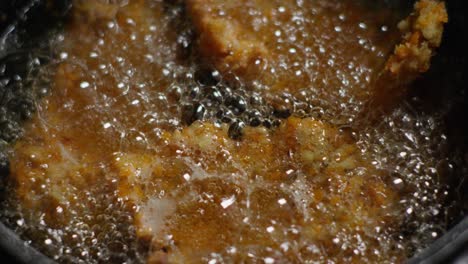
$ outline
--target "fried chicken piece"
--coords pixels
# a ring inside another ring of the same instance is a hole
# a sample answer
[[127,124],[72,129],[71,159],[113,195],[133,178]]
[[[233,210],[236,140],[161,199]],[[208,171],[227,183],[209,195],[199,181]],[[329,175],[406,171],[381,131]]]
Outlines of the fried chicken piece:
[[97,0],[93,1],[87,0],[76,0],[73,2],[74,14],[76,16],[81,16],[81,18],[90,22],[94,22],[98,20],[111,20],[115,18],[121,6],[125,6],[125,3],[112,3],[108,0]]
[[[112,153],[119,150],[144,148],[139,138],[143,132],[149,135],[145,140],[152,140],[151,136],[154,129],[158,130],[158,125],[150,123],[148,119],[156,111],[160,119],[175,116],[166,107],[167,100],[162,103],[155,96],[149,97],[148,93],[156,94],[167,89],[173,80],[173,76],[166,76],[163,71],[170,65],[177,65],[177,50],[176,35],[171,29],[162,4],[139,0],[127,1],[123,4],[109,4],[105,1],[82,0],[77,2],[72,11],[70,23],[63,35],[63,41],[57,44],[57,54],[61,59],[55,68],[53,76],[44,76],[52,79],[50,93],[38,106],[37,112],[25,127],[26,133],[15,145],[10,158],[10,176],[16,187],[15,191],[26,221],[33,222],[43,216],[46,226],[61,228],[70,227],[75,219],[95,216],[102,213],[90,196],[103,194],[91,194],[93,189],[104,188],[98,192],[114,191],[104,164],[112,158]],[[95,220],[89,220],[88,225],[92,226]]]
[[[33,124],[28,126],[28,136],[19,141],[15,145],[13,155],[10,159],[10,176],[16,184],[16,195],[22,206],[26,218],[42,216],[45,224],[52,228],[59,228],[68,224],[73,218],[71,210],[78,210],[80,202],[86,200],[86,193],[81,190],[86,190],[104,176],[103,171],[96,168],[93,158],[76,150],[64,135],[58,135],[40,125],[40,121],[36,119]],[[89,213],[84,208],[80,208],[83,214]]]
[[[27,133],[16,144],[11,159],[11,176],[17,185],[16,194],[27,220],[42,217],[46,226],[59,229],[78,218],[88,225],[96,225],[95,216],[102,213],[89,187],[104,186],[110,196],[117,188],[119,197],[133,207],[138,236],[151,242],[153,247],[148,262],[203,262],[217,257],[234,263],[275,259],[279,262],[303,262],[308,259],[324,261],[324,255],[331,260],[353,262],[390,260],[398,263],[405,255],[402,249],[391,247],[393,230],[399,222],[398,194],[386,182],[385,174],[377,170],[355,145],[349,134],[318,120],[290,118],[279,129],[272,131],[262,128],[246,128],[241,141],[230,140],[226,127],[207,123],[198,123],[176,132],[162,129],[151,120],[171,115],[166,104],[156,100],[158,92],[164,91],[174,79],[163,74],[167,64],[177,61],[176,34],[169,29],[160,4],[148,5],[148,1],[136,0],[119,7],[115,14],[112,7],[98,11],[86,5],[76,9],[74,19],[64,40],[62,57],[74,58],[58,66],[53,90],[26,129]],[[334,26],[325,20],[321,25]],[[140,83],[148,86],[141,90]],[[377,247],[379,254],[373,252]]]
[[405,19],[397,25],[402,34],[402,38],[387,61],[384,68],[373,85],[375,92],[364,109],[363,114],[369,118],[374,119],[380,114],[371,111],[378,108],[385,110],[391,109],[406,93],[409,84],[419,77],[423,73],[429,70],[432,56],[434,56],[436,49],[440,46],[443,34],[444,24],[448,22],[448,17],[444,2],[433,0],[421,0],[415,3],[413,12]]
[[388,60],[385,69],[396,75],[417,73],[426,72],[430,66],[430,61],[435,49],[440,46],[443,32],[443,25],[448,22],[448,15],[444,4],[446,3],[432,0],[421,0],[415,4],[413,13],[407,18],[399,23],[398,27],[403,35],[401,44],[397,45],[392,56]]
[[[338,115],[344,112],[360,112],[362,108],[376,97],[386,98],[387,102],[398,103],[399,96],[392,96],[388,89],[397,95],[405,93],[394,87],[402,90],[420,73],[428,70],[431,56],[440,44],[440,40],[447,17],[444,4],[434,0],[423,0],[415,4],[415,12],[398,25],[404,35],[402,43],[398,45],[393,55],[389,57],[398,41],[399,33],[393,26],[397,21],[387,8],[373,9],[357,1],[282,1],[248,0],[229,2],[217,0],[186,0],[187,9],[193,21],[198,37],[198,49],[203,61],[207,62],[225,74],[228,81],[232,74],[239,77],[252,89],[261,93],[275,104],[273,98],[288,92],[301,100],[310,100],[315,105],[320,106]],[[392,79],[387,77],[387,71],[391,71]],[[374,109],[380,105],[373,104]],[[367,111],[373,110],[368,106]]]
[[[57,67],[53,82],[52,92],[42,114],[58,119],[52,122],[54,126],[61,127],[59,132],[73,138],[89,148],[85,150],[93,152],[96,147],[93,138],[100,142],[103,152],[133,146],[125,146],[131,135],[131,130],[150,135],[153,130],[162,127],[154,124],[155,115],[160,121],[178,117],[179,113],[167,109],[168,98],[159,99],[158,95],[164,93],[175,79],[171,71],[175,71],[180,65],[177,56],[179,49],[176,41],[178,36],[173,30],[162,3],[150,3],[144,0],[122,1],[115,14],[96,17],[94,7],[108,1],[99,2],[88,0],[81,0],[71,14],[72,19],[65,33],[64,40],[57,49],[60,57],[64,58]],[[137,115],[141,118],[129,118]],[[124,136],[120,131],[127,131]],[[118,4],[108,4],[114,7]]]
[[[218,127],[212,124],[198,122],[173,134],[167,133],[163,135],[165,144],[154,154],[116,154],[114,165],[118,175],[120,196],[136,207],[135,223],[140,237],[152,241],[151,263],[199,263],[213,258],[224,262],[241,262],[257,259],[273,259],[279,262],[299,262],[324,259],[339,261],[359,262],[365,259],[370,261],[399,260],[404,256],[404,252],[391,250],[384,244],[377,241],[378,236],[387,236],[399,217],[398,195],[386,182],[383,173],[375,169],[355,145],[350,135],[320,121],[308,119],[289,118],[278,130],[272,131],[262,128],[247,128],[241,141],[232,140],[227,135],[227,126]],[[357,254],[352,252],[359,246],[355,237],[359,237],[362,251]],[[376,226],[382,229],[382,234],[375,235]],[[369,253],[376,249],[383,253],[376,255]],[[350,241],[344,248],[339,241]]]
[[[271,55],[270,50],[266,47],[266,43],[262,42],[261,37],[253,31],[251,27],[246,27],[237,17],[223,17],[215,14],[228,10],[242,12],[242,7],[246,5],[249,1],[232,2],[216,1],[187,1],[187,6],[193,22],[196,29],[199,33],[199,43],[198,47],[203,55],[208,57],[213,60],[214,64],[225,72],[231,71],[242,74],[248,74],[250,65],[254,65],[256,60],[266,60]],[[261,9],[274,9],[274,2],[268,1],[251,1]]]

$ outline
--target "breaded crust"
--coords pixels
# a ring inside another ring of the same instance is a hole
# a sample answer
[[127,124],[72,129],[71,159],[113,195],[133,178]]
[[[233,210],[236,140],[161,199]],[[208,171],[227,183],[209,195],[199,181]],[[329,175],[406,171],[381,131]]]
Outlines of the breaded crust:
[[448,16],[444,2],[433,0],[421,0],[415,4],[414,9],[411,15],[399,23],[398,27],[402,33],[402,42],[396,46],[394,52],[387,62],[386,66],[386,70],[395,75],[405,76],[405,74],[412,75],[419,73],[425,72],[429,69],[431,58],[435,54],[435,49],[440,46],[443,34],[444,24],[448,22]]
[[[228,81],[233,76],[240,78],[249,88],[262,94],[274,104],[274,98],[286,93],[303,100],[312,100],[313,104],[326,109],[338,117],[345,108],[359,111],[358,116],[365,117],[367,113],[390,109],[400,102],[407,89],[408,84],[415,80],[419,75],[429,69],[431,58],[440,44],[444,25],[447,21],[447,15],[444,3],[436,0],[422,0],[417,2],[411,15],[398,24],[399,33],[395,26],[398,23],[383,11],[366,9],[358,1],[337,3],[326,1],[307,2],[299,7],[296,1],[270,1],[260,0],[231,2],[212,0],[187,0],[186,5],[198,35],[198,50],[202,61],[212,65],[223,73]],[[309,38],[304,40],[294,34],[284,37],[282,27],[291,32],[296,30]],[[365,17],[370,13],[375,13],[374,17]],[[356,117],[351,114],[351,120]],[[333,17],[340,16],[339,20]],[[373,114],[374,118],[379,114]]]
[[[342,250],[330,243],[334,237],[359,235],[366,247],[383,250],[368,231],[376,226],[386,229],[392,227],[398,218],[397,193],[385,183],[385,176],[370,164],[355,145],[348,134],[317,120],[290,118],[276,131],[269,131],[263,128],[247,128],[241,142],[228,138],[226,126],[218,127],[208,123],[196,123],[173,134],[164,134],[166,145],[160,149],[158,155],[148,155],[120,153],[116,155],[114,165],[120,180],[119,194],[137,208],[135,222],[140,238],[152,241],[153,249],[150,259],[156,262],[162,257],[170,262],[197,262],[203,256],[207,256],[212,252],[219,252],[225,260],[240,261],[246,258],[249,252],[261,258],[272,254],[260,250],[268,246],[275,253],[278,260],[290,262],[313,258],[305,252],[299,253],[300,248],[313,244],[324,248],[323,255],[337,261],[358,258],[351,250]],[[281,253],[281,241],[298,241],[294,252]],[[230,255],[226,250],[230,247],[237,247],[237,252]],[[288,228],[296,228],[298,233],[288,235]],[[386,253],[398,258],[398,253],[387,251]]]
[[[408,86],[430,68],[432,58],[436,53],[438,47],[440,46],[444,29],[444,24],[448,22],[448,16],[444,2],[433,0],[422,0],[415,3],[413,12],[405,19],[397,25],[402,35],[400,42],[394,49],[387,61],[384,68],[380,73],[373,85],[373,95],[367,103],[361,115],[367,117],[364,119],[376,120],[383,112],[390,111],[400,101],[404,98],[408,90]],[[378,112],[372,111],[379,108]]]

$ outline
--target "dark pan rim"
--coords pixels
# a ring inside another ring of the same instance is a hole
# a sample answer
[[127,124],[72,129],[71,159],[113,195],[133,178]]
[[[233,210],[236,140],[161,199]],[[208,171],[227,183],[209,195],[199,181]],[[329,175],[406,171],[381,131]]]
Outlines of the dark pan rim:
[[44,264],[50,264],[55,262],[35,249],[26,242],[20,239],[18,235],[4,225],[4,224],[0,222],[0,248],[4,250],[8,254],[17,262],[27,264],[31,263]]
[[[468,244],[468,217],[465,217],[462,221],[451,229],[429,246],[429,247],[407,261],[408,264],[427,263],[442,263],[453,257]],[[35,263],[40,264],[44,264],[57,263],[41,253],[24,241],[19,238],[19,236],[0,222],[0,247],[12,256],[16,260],[21,263],[27,264],[31,264]]]

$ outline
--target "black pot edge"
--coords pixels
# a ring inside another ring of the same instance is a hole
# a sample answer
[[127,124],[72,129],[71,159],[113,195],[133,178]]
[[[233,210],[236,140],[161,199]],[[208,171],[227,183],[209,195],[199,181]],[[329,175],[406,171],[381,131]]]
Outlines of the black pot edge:
[[[447,263],[456,256],[457,253],[461,250],[466,250],[468,247],[468,217],[465,217],[460,223],[455,226],[429,246],[429,247],[414,257],[410,258],[406,263],[410,264]],[[19,236],[0,222],[0,248],[3,249],[13,257],[17,262],[25,264],[53,264],[57,263],[41,253],[24,241],[19,238]],[[461,261],[468,261],[465,255]]]
[[[468,250],[468,215],[462,221],[452,228],[441,237],[435,241],[427,248],[420,253],[408,260],[408,264],[414,264],[418,263],[422,264],[435,263],[448,263],[452,258],[459,257],[456,255],[461,253],[459,251]],[[468,262],[468,258],[465,258],[463,263]]]
[[8,228],[2,223],[0,221],[0,248],[4,250],[8,254],[16,261],[19,263],[30,264],[51,264],[56,263],[44,255],[28,244],[24,241],[20,239],[18,235]]

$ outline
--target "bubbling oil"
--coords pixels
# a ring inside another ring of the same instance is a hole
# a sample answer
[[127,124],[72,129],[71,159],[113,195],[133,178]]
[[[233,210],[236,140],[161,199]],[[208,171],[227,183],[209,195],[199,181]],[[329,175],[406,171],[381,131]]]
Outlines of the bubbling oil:
[[[6,210],[2,210],[2,219],[27,241],[55,260],[66,263],[145,263],[150,243],[136,235],[134,209],[118,194],[118,181],[111,165],[116,153],[141,152],[150,155],[160,154],[168,143],[164,135],[184,128],[198,121],[209,122],[220,128],[224,122],[229,125],[228,135],[232,140],[241,142],[244,127],[262,127],[274,131],[290,116],[316,118],[332,124],[340,124],[357,116],[357,107],[352,95],[346,92],[346,79],[321,78],[319,73],[313,73],[315,82],[323,83],[305,89],[305,93],[280,92],[265,100],[263,89],[252,89],[251,83],[236,75],[228,77],[209,65],[202,64],[193,50],[191,33],[186,28],[184,9],[179,6],[158,1],[129,1],[129,5],[122,5],[115,17],[75,18],[57,39],[53,61],[38,77],[50,81],[52,88],[49,95],[37,104],[37,112],[25,128],[25,134],[9,153],[14,175],[9,190],[12,194],[4,203]],[[368,249],[359,236],[330,241],[344,248],[353,248],[355,255],[365,259],[374,259],[367,253],[378,256],[390,251],[411,255],[444,233],[445,206],[448,189],[443,180],[451,171],[453,157],[443,151],[447,138],[442,120],[436,113],[428,116],[415,111],[408,104],[402,103],[375,125],[342,127],[345,131],[352,131],[352,136],[361,152],[371,157],[370,166],[385,173],[381,180],[398,193],[402,221],[395,229],[385,230],[377,225],[368,236],[378,241],[382,248]],[[353,38],[341,29],[347,10],[338,4],[337,9],[321,15],[333,15],[328,22],[340,39]],[[301,29],[290,25],[277,38],[279,48],[302,44],[291,39]],[[362,33],[369,27],[386,32],[389,26],[370,20],[346,25]],[[327,46],[327,50],[318,48],[320,54],[328,52],[336,59],[346,44],[326,45],[331,39],[323,35],[317,45]],[[340,80],[342,88],[325,104],[318,103],[324,87]],[[222,263],[235,248],[201,257],[200,262]],[[367,70],[349,65],[352,80],[365,86]],[[308,71],[303,66],[286,60],[281,75],[294,74]],[[257,256],[251,256],[251,260],[274,264],[275,259],[264,255],[276,255],[266,249]],[[298,260],[312,253],[320,255],[327,252],[310,244],[309,253],[296,252]],[[366,52],[376,52],[370,42],[359,37],[358,42]],[[305,14],[297,13],[295,21],[313,22]],[[261,15],[249,11],[249,20],[262,19]],[[308,41],[304,42],[297,50],[306,52]],[[227,207],[234,202],[226,199],[221,202]],[[207,199],[210,193],[201,193],[199,199]],[[399,258],[393,256],[386,262],[395,262]],[[319,10],[326,1],[317,1]],[[326,255],[318,259],[325,262]],[[355,72],[361,77],[353,78]]]

